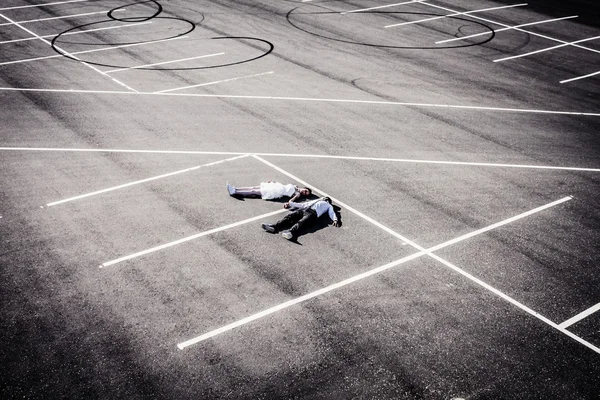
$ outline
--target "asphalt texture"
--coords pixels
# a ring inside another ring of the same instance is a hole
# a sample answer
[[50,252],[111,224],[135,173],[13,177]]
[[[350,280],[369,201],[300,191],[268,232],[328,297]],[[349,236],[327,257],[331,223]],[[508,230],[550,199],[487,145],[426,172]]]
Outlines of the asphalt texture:
[[[338,1],[97,1],[49,2],[9,0],[0,5],[0,117],[0,310],[1,314],[0,395],[2,399],[600,399],[600,139],[600,5],[595,1],[536,1],[525,4],[502,1],[430,1],[424,2]],[[324,220],[292,242],[260,228],[284,216],[283,202],[229,196],[224,185],[249,186],[268,180],[310,186],[316,196],[330,195],[343,223],[338,229]]]

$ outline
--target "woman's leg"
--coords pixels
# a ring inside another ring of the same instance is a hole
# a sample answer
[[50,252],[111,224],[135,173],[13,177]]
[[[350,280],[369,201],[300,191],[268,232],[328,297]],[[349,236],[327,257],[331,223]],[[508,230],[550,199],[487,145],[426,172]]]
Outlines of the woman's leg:
[[234,187],[234,195],[240,196],[243,197],[261,197],[261,195],[260,186],[255,186],[251,187]]

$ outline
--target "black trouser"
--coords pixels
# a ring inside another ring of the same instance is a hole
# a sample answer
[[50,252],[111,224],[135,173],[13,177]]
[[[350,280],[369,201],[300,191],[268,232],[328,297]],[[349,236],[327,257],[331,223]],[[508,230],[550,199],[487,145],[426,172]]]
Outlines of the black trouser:
[[316,212],[312,209],[307,209],[303,210],[297,210],[290,212],[284,217],[280,220],[274,224],[275,228],[279,231],[284,230],[291,226],[290,231],[296,236],[301,229],[309,227],[317,221],[317,216]]

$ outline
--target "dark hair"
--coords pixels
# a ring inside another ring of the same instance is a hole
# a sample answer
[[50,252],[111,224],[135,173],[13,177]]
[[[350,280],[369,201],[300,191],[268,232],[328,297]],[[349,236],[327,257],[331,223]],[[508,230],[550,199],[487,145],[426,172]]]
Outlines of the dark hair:
[[325,197],[322,199],[330,204],[332,204],[332,200],[328,197]]
[[308,190],[309,194],[308,192],[308,196],[312,195],[312,190],[310,188],[306,187],[304,189]]

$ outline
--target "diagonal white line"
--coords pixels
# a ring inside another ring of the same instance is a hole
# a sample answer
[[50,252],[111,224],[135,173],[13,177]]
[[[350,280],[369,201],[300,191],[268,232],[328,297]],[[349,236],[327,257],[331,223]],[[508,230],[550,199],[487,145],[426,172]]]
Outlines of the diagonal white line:
[[539,53],[548,51],[567,46],[572,45],[583,42],[599,39],[600,35],[595,37],[587,38],[572,42],[565,42],[559,45],[554,46],[538,50],[523,54],[512,56],[502,58],[493,60],[493,62],[499,62],[523,57]]
[[192,88],[206,86],[221,83],[232,81],[253,77],[265,75],[274,73],[274,71],[268,71],[270,72],[261,73],[250,75],[232,78],[207,83],[199,84],[183,87],[168,89],[160,91],[154,92],[158,94],[161,93],[165,93],[180,90],[188,89]]
[[575,16],[562,17],[553,19],[532,22],[493,30],[492,32],[488,31],[461,37],[443,40],[434,43],[439,44],[468,39],[484,35],[488,35],[492,33],[496,33],[504,31],[518,28],[527,26],[538,25],[546,23],[569,19],[577,18],[579,16],[575,15]]
[[98,267],[102,268],[135,258],[148,254],[192,240],[218,232],[222,231],[245,224],[255,221],[287,211],[287,209],[282,208],[282,209],[261,215],[250,218],[245,220],[230,224],[206,231],[171,242],[145,250],[109,261],[102,264]]
[[[141,43],[136,43],[124,45],[121,45],[104,48],[88,50],[70,53],[66,53],[79,60],[75,55],[105,51],[129,47],[139,46],[163,42],[180,39],[187,38],[187,36],[180,36],[178,37],[158,40],[145,42]],[[0,63],[0,66],[5,65],[21,63],[61,57],[65,56],[61,54],[56,55],[48,56],[26,59],[24,59]],[[110,92],[114,94],[119,93],[131,93],[129,92]],[[70,92],[76,92],[73,90],[64,90]],[[97,93],[97,91],[91,91]],[[86,62],[80,61],[84,63]]]
[[248,156],[246,155],[242,155],[206,164],[188,168],[140,180],[135,181],[120,185],[96,191],[76,196],[46,204],[47,207],[58,205],[88,197],[124,188],[143,183],[188,172],[202,168],[219,164]]
[[[491,226],[463,236],[443,243],[429,249],[425,249],[409,241],[412,245],[417,247],[420,251],[411,255],[365,272],[315,291],[280,304],[244,318],[186,341],[177,344],[178,349],[182,349],[251,322],[269,315],[284,309],[316,297],[339,288],[382,272],[411,260],[415,259],[424,255],[438,256],[431,254],[432,249],[440,249],[450,245],[490,230],[542,210],[570,199],[569,197],[538,208],[523,214],[495,224]],[[277,171],[284,172],[281,168],[276,167]],[[301,180],[297,182],[310,186]],[[338,204],[342,205],[341,201],[333,200]],[[402,237],[402,236],[394,232],[394,236]],[[356,213],[356,210],[343,206]],[[512,303],[519,305],[521,304],[513,300]],[[363,213],[358,213],[359,216],[364,217]],[[541,317],[538,313],[534,316]],[[324,194],[324,191],[316,190]],[[291,173],[286,175],[292,177]],[[267,162],[267,165],[273,165]]]
[[[258,156],[272,156],[281,157],[304,158],[339,159],[346,160],[391,162],[412,163],[436,164],[466,166],[476,166],[506,168],[533,169],[562,170],[569,171],[600,172],[600,168],[565,167],[557,166],[547,166],[520,164],[505,164],[493,163],[440,161],[432,160],[383,158],[370,157],[308,154],[270,153],[252,153]],[[83,152],[102,152],[125,153],[171,154],[223,155],[241,155],[247,153],[233,152],[223,152],[167,150],[146,150],[124,149],[92,149],[70,148],[32,148],[10,147],[0,147],[0,151],[16,151]]]
[[70,3],[88,1],[90,0],[66,0],[68,1],[63,1],[50,3],[40,4],[21,6],[17,6],[2,8],[0,8],[0,11],[18,9],[28,8],[35,7],[44,7],[54,5]]
[[[512,28],[514,29],[528,34],[547,39],[553,41],[561,43],[567,43],[567,42],[554,38],[541,34],[518,28]],[[480,20],[498,25],[505,27],[510,27],[510,26],[502,23],[484,18],[477,16],[472,15],[471,17]],[[455,10],[425,2],[424,1],[424,5],[452,12],[458,12]],[[600,53],[600,50],[597,50],[575,44],[571,44],[575,47],[597,53]]]
[[455,105],[441,104],[400,102],[375,100],[338,99],[324,98],[314,98],[267,96],[233,95],[213,94],[191,93],[164,93],[142,92],[133,93],[122,91],[105,91],[91,90],[69,89],[53,89],[0,87],[0,91],[44,92],[55,93],[99,94],[122,95],[139,95],[170,96],[192,97],[203,98],[221,98],[255,100],[286,101],[321,102],[379,105],[401,106],[424,107],[485,111],[511,112],[520,113],[546,114],[580,116],[600,117],[600,113],[568,111],[529,109],[522,109],[495,107]]
[[569,79],[561,81],[560,80],[561,85],[563,83],[571,82],[573,81],[582,79],[600,74],[600,70],[596,72],[585,75]]
[[[97,12],[93,12],[71,15],[65,16],[53,17],[37,19],[32,20],[18,21],[11,23],[0,23],[0,26],[4,26],[13,24],[17,23],[21,24],[37,22],[53,20],[62,19],[74,18],[76,17],[93,15],[102,14],[107,15],[105,14],[109,11],[101,11]],[[115,10],[121,12],[126,10],[124,9],[118,9],[120,10]]]
[[284,309],[324,294],[331,291],[379,273],[424,255],[424,253],[420,252],[384,265],[355,276],[336,283],[315,291],[280,304],[244,318],[186,341],[177,344],[178,349],[183,349],[190,346],[236,328]]
[[[54,48],[64,54],[74,58],[81,62],[84,65],[106,77],[107,77],[116,83],[132,91],[136,92],[136,90],[121,82],[109,76],[97,68],[81,60],[57,46],[55,44]],[[10,22],[19,28],[36,37],[43,42],[52,47],[52,43],[41,37],[32,31],[11,20],[11,19],[7,17],[0,13],[0,17],[1,17]]]
[[561,328],[565,328],[565,329],[570,326],[592,314],[598,311],[600,311],[600,303],[597,304],[589,308],[569,319],[565,321],[559,325]]
[[385,28],[400,26],[413,24],[425,22],[444,18],[461,15],[465,15],[468,16],[474,13],[482,12],[501,9],[525,6],[528,4],[524,3],[522,4],[511,5],[495,7],[470,11],[460,12],[455,12],[455,13],[442,16],[433,17],[415,21],[404,22],[385,26]]
[[[118,29],[132,26],[136,26],[153,23],[150,21],[146,22],[141,22],[123,25],[92,29],[86,30],[67,32],[61,35],[63,36],[81,34],[92,32],[105,30]],[[16,39],[5,41],[0,42],[0,44],[5,44],[18,42],[29,41],[39,39],[36,37],[30,37],[28,38]],[[58,34],[51,34],[49,35],[40,36],[40,38],[53,38]]]
[[[492,292],[526,312],[544,322],[553,328],[574,339],[594,351],[600,354],[600,348],[597,347],[577,336],[521,303],[465,271],[434,254],[433,252],[489,231],[566,202],[572,199],[571,195],[528,211],[472,232],[463,235],[427,249],[425,249],[389,228],[320,190],[298,178],[288,172],[261,158],[253,154],[253,157],[259,160],[300,183],[308,187],[312,187],[314,191],[319,192],[329,197],[334,201],[364,219],[409,244],[424,254],[426,254],[469,279],[479,285]],[[379,268],[386,269],[392,268],[388,265]],[[595,311],[595,307],[591,308]]]
[[[438,245],[425,249],[394,231],[329,195],[328,196],[334,201],[357,215],[416,248],[419,252],[411,257],[426,254],[469,279],[475,283],[490,291],[557,330],[570,337],[592,350],[600,354],[600,349],[550,320],[495,288],[433,253],[433,252],[497,228],[571,200],[571,195],[518,215],[450,240]],[[253,157],[274,168],[278,171],[286,175],[308,187],[312,187],[317,192],[327,195],[327,194],[277,166],[253,154]],[[258,318],[280,310],[279,305],[270,309],[254,315]],[[331,286],[328,291],[355,281],[355,279],[351,278]],[[402,262],[403,259],[377,268],[378,272],[388,269]],[[212,337],[211,333],[220,334],[220,329],[201,336],[204,341],[207,337]],[[323,290],[315,292],[314,296],[305,295],[306,299],[314,297]],[[297,304],[295,299],[283,304]],[[229,330],[239,326],[235,323],[230,325]],[[184,343],[197,343],[196,338]],[[247,318],[248,322],[257,319],[252,316]],[[368,272],[361,275],[373,275]],[[180,349],[185,348],[178,345]]]
[[395,6],[416,3],[420,3],[427,0],[412,0],[410,1],[403,2],[401,3],[391,4],[373,7],[348,11],[342,12],[340,14],[356,13],[378,9],[393,7]]
[[142,68],[160,65],[175,63],[185,61],[216,56],[226,54],[226,53],[223,52],[211,54],[192,57],[181,59],[161,62],[136,66],[125,68],[116,69],[105,71],[108,74],[122,71]]

